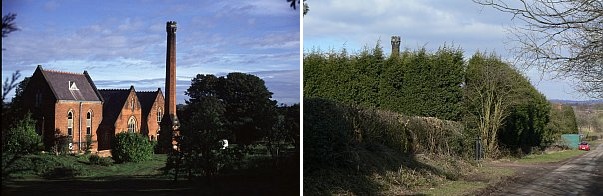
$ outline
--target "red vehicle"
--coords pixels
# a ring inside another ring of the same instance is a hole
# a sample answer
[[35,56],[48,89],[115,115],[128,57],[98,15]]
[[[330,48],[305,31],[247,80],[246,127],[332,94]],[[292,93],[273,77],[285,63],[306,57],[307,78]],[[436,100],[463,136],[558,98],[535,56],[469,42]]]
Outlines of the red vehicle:
[[586,142],[581,142],[579,146],[579,150],[583,150],[588,151],[590,150],[590,147],[588,143]]

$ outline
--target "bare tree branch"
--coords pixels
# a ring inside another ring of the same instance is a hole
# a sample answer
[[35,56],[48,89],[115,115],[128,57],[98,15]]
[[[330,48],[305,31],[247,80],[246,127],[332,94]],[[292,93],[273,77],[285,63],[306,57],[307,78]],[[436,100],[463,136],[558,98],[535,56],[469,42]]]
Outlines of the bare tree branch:
[[570,78],[578,80],[576,86],[577,90],[593,98],[603,98],[603,49],[603,1],[599,0],[522,0],[518,1],[506,0],[472,0],[482,5],[491,7],[499,11],[512,14],[514,19],[518,19],[526,24],[511,28],[513,42],[520,43],[511,50],[516,53],[516,60],[525,68],[536,67],[542,72],[554,73],[556,78]]
[[16,27],[14,21],[16,18],[16,14],[14,13],[8,13],[8,14],[2,17],[2,38],[7,37],[7,35],[14,31],[20,30]]
[[6,78],[3,85],[2,86],[3,93],[1,98],[4,103],[4,100],[9,93],[19,85],[18,81],[21,75],[19,71],[17,71],[13,73],[11,78],[9,81],[9,78]]

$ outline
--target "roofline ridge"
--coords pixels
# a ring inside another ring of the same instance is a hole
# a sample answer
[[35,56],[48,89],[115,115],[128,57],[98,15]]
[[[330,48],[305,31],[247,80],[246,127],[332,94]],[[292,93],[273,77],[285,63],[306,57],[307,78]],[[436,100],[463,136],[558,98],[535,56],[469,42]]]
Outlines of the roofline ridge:
[[128,91],[131,89],[97,89],[100,91]]
[[81,75],[85,75],[82,73],[70,72],[66,71],[54,70],[43,69],[43,71],[53,72],[58,73],[68,74]]
[[138,94],[138,92],[143,93],[157,93],[156,89],[155,91],[136,91]]

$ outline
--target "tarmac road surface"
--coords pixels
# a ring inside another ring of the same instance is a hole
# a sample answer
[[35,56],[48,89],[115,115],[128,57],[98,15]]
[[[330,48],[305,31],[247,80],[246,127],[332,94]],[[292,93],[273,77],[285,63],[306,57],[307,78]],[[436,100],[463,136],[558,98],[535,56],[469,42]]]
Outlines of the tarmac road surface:
[[532,176],[533,180],[522,184],[516,183],[511,184],[498,192],[491,193],[491,195],[564,195],[603,195],[603,143],[595,148],[579,157],[568,162],[556,168],[551,169],[550,172],[545,172],[536,177]]

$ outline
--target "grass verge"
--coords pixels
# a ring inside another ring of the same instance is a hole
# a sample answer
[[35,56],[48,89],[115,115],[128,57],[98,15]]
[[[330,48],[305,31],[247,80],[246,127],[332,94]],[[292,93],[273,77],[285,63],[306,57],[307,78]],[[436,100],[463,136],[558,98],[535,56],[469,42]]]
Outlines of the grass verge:
[[588,151],[574,150],[566,150],[564,151],[557,151],[543,154],[533,155],[529,155],[517,160],[518,163],[527,164],[548,163],[560,162],[561,161],[566,160],[573,157],[581,155],[587,152]]
[[453,181],[447,181],[443,183],[433,187],[426,188],[418,191],[414,194],[423,195],[469,195],[481,189],[488,187],[489,185],[497,183],[515,174],[515,170],[511,168],[499,167],[490,165],[486,165],[482,167],[476,167],[470,172],[463,175],[459,180]]

